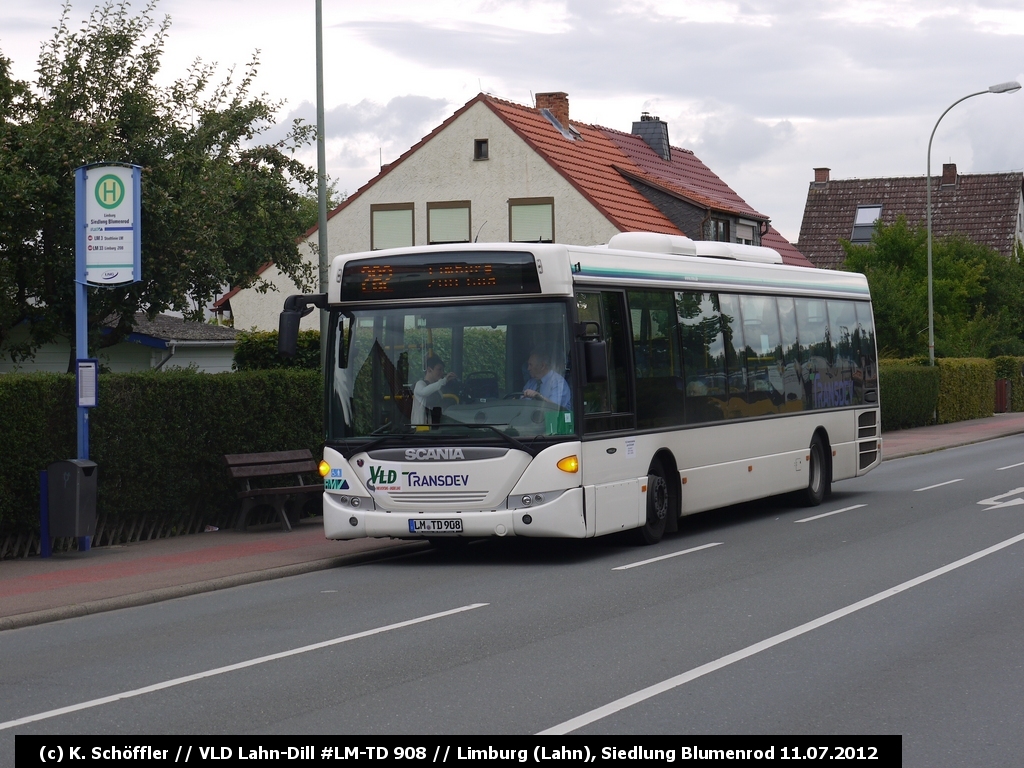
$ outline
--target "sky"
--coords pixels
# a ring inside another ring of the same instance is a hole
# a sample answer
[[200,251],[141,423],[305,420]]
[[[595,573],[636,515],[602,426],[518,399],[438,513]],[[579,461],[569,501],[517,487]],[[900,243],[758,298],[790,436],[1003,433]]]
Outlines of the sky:
[[[1024,5],[1016,1],[947,2],[943,0],[685,0],[323,0],[327,172],[341,191],[353,192],[480,91],[528,105],[537,92],[564,91],[569,95],[571,120],[625,130],[646,110],[668,122],[671,145],[690,149],[789,239],[796,242],[813,167],[830,167],[832,178],[925,175],[928,137],[943,111],[959,98],[1009,80],[1024,81]],[[315,0],[159,0],[155,13],[172,18],[160,75],[165,85],[182,76],[194,59],[241,71],[258,50],[260,66],[255,88],[278,103],[281,127],[299,117],[315,123]],[[986,94],[960,104],[943,118],[932,145],[932,171],[940,173],[943,162],[955,162],[962,173],[1024,170],[1024,90],[1014,94]],[[31,80],[41,44],[52,36],[62,4],[59,0],[6,0],[0,7],[0,53],[13,60],[14,75]],[[71,23],[77,29],[94,3],[74,2]],[[284,129],[279,127],[264,135],[273,140]],[[315,165],[312,147],[302,158]]]

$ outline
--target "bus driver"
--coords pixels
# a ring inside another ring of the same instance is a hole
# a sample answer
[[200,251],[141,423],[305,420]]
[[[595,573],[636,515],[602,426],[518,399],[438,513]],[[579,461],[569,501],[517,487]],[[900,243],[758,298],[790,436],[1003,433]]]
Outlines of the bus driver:
[[551,359],[550,355],[535,350],[530,356],[528,362],[528,370],[531,378],[526,383],[523,390],[523,397],[544,400],[566,410],[571,410],[571,390],[564,378],[559,374],[551,369]]

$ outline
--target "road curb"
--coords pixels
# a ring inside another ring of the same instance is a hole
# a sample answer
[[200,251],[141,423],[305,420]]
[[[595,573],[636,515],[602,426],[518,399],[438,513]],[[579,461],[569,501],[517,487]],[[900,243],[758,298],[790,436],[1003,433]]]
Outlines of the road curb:
[[143,605],[250,584],[381,559],[389,559],[430,547],[426,542],[408,542],[371,550],[222,577],[194,583],[163,588],[127,595],[0,618],[0,632],[25,627],[104,612]]

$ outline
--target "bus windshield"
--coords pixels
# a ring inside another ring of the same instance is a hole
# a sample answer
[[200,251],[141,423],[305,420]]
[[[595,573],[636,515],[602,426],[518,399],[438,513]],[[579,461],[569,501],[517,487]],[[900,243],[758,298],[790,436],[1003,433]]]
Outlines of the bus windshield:
[[479,443],[577,434],[566,300],[530,301],[438,306],[331,310],[328,365],[328,441],[401,435],[447,440],[464,435]]

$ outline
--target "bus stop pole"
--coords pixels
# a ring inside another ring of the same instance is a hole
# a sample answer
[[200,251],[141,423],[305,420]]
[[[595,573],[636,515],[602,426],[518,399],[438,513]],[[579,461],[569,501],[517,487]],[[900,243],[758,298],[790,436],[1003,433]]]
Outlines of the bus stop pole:
[[[76,170],[76,224],[75,287],[76,337],[76,360],[88,359],[87,280],[87,258],[86,253],[88,224],[85,212],[86,198],[86,169],[83,167]],[[89,460],[89,408],[77,405],[77,449],[78,460]],[[79,551],[89,551],[92,537],[82,536],[77,538]],[[75,398],[78,403],[78,394],[76,390]]]

